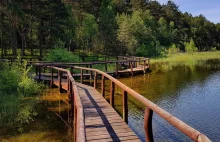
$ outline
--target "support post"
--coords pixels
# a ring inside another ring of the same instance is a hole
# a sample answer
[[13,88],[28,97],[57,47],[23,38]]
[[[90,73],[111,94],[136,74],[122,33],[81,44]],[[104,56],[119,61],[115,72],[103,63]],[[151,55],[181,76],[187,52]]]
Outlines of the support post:
[[62,92],[62,72],[60,71],[58,71],[58,76],[59,86],[59,90],[61,94]]
[[70,93],[70,83],[68,73],[67,75],[67,93],[68,97]]
[[39,82],[41,79],[41,66],[40,65],[38,70],[39,72]]
[[81,83],[83,83],[83,69],[81,69],[81,73],[80,80],[81,78]]
[[123,120],[126,122],[124,123],[128,123],[128,99],[127,92],[123,90],[123,95],[122,93],[123,97]]
[[71,108],[70,112],[71,110],[70,115],[70,116],[72,120],[72,131],[73,133],[74,125],[74,93],[72,85],[73,85],[71,79],[70,82],[70,97],[69,95],[70,98]]
[[116,62],[116,77],[118,77],[118,62]]
[[73,74],[73,67],[71,67],[71,72],[70,70],[72,76]]
[[39,75],[38,72],[38,66],[35,66],[35,74],[38,75]]
[[[92,79],[93,74],[91,70],[90,73],[90,85],[92,81]],[[90,63],[90,68],[92,68],[92,65]]]
[[94,87],[96,90],[97,86],[97,72],[95,72],[94,75]]
[[102,75],[102,80],[101,93],[104,98],[105,96],[105,77],[106,76]]
[[114,109],[114,94],[115,88],[115,84],[112,80],[111,82],[110,91],[110,104]]
[[[73,125],[74,131],[73,129],[74,135],[74,142],[76,142],[77,138],[77,109],[75,105],[74,106],[74,125],[73,123],[74,127]],[[75,97],[74,100],[75,102]],[[75,104],[75,103],[74,102],[74,104]]]
[[146,138],[146,142],[154,142],[153,136],[152,125],[152,121],[153,111],[147,107],[145,108],[144,121],[144,127]]
[[54,81],[53,74],[53,68],[51,68],[51,77],[50,88],[53,88]]
[[129,62],[131,70],[131,74],[133,77],[133,66],[132,62]]
[[144,60],[144,64],[143,71],[145,75],[146,72],[146,60]]
[[108,69],[106,61],[106,58],[105,61],[105,70],[107,73]]

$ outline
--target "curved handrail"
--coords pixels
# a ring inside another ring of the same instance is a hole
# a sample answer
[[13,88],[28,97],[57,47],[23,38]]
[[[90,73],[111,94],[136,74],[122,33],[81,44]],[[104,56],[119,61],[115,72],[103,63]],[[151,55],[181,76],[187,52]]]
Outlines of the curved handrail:
[[83,67],[73,66],[73,68],[78,69],[84,70],[91,71],[95,72],[96,75],[98,73],[104,76],[113,82],[129,94],[135,98],[151,110],[156,113],[161,117],[167,121],[178,129],[192,139],[192,140],[202,142],[208,142],[210,141],[206,136],[190,126],[177,118],[166,111],[155,104],[138,93],[127,86],[111,76],[104,72],[97,69],[87,68]]
[[[49,66],[46,67],[57,70],[62,72],[66,72],[67,74],[68,82],[67,80],[68,84],[70,80],[70,85],[73,86],[68,89],[72,88],[73,89],[69,92],[72,92],[72,94],[70,93],[71,96],[73,96],[71,101],[74,103],[74,108],[76,112],[73,114],[77,116],[74,116],[76,120],[73,120],[77,122],[75,125],[75,122],[73,128],[74,126],[76,132],[74,132],[77,136],[75,137],[75,141],[80,142],[84,142],[86,141],[85,130],[85,118],[83,110],[83,106],[79,95],[78,89],[76,83],[76,82],[73,77],[69,70],[61,68]],[[73,95],[74,93],[74,97]]]

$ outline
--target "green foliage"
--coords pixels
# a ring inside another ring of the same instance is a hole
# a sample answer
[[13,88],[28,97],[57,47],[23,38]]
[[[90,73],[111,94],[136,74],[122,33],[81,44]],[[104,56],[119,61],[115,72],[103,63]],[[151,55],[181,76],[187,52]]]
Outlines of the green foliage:
[[185,49],[187,53],[192,53],[198,51],[198,48],[196,47],[194,42],[192,38],[190,41],[190,43],[185,43]]
[[178,49],[174,43],[168,50],[168,54],[175,54],[179,52],[179,47]]
[[181,66],[189,67],[192,71],[193,70],[197,67],[206,67],[207,69],[211,69],[216,68],[217,70],[220,66],[218,64],[220,60],[220,55],[219,57],[220,51],[215,51],[217,52],[195,52],[194,54],[182,53],[173,54],[167,57],[151,59],[151,67],[152,67],[154,72],[163,71],[169,71],[173,69],[174,68]]
[[60,45],[56,45],[54,49],[50,50],[48,54],[47,53],[47,57],[46,55],[44,59],[45,61],[56,62],[79,62],[79,56],[77,55],[72,54],[74,53],[69,52],[65,49],[61,47],[57,47]]
[[22,129],[21,124],[24,123],[29,123],[29,121],[37,114],[34,112],[34,108],[35,102],[25,99],[27,97],[31,98],[35,95],[39,94],[44,85],[40,84],[39,84],[32,79],[28,77],[28,71],[31,69],[29,68],[26,69],[26,63],[20,64],[19,59],[17,62],[10,65],[7,63],[0,63],[0,69],[1,67],[0,74],[0,125],[17,127],[21,132]]
[[216,51],[218,49],[215,47],[213,47],[209,50],[212,51]]
[[[14,1],[10,1],[4,0],[0,6],[0,52],[1,56],[6,56],[9,54],[16,55],[20,54],[22,55],[29,54],[42,56],[46,50],[53,49],[59,39],[65,44],[62,47],[71,51],[78,49],[100,54],[113,55],[134,55],[143,51],[145,55],[152,56],[160,56],[174,44],[179,47],[180,51],[185,51],[184,44],[193,38],[195,47],[198,47],[198,51],[204,51],[213,50],[216,46],[216,50],[220,50],[220,24],[215,24],[207,20],[203,15],[195,16],[187,12],[183,13],[174,2],[169,0],[166,4],[161,4],[157,1],[131,0],[92,0],[74,1],[74,4],[69,0],[45,0],[41,1],[37,0],[25,1],[26,0]],[[189,45],[186,49],[190,52],[195,52]]]

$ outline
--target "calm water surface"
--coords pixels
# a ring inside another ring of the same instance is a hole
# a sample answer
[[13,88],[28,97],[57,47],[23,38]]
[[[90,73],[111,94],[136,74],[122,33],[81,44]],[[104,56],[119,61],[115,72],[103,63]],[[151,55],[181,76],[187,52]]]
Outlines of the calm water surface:
[[[147,98],[155,103],[159,106],[191,126],[201,132],[207,135],[212,141],[216,142],[220,141],[220,71],[209,71],[201,69],[194,69],[193,71],[188,68],[184,68],[180,67],[168,72],[163,73],[149,74],[127,78],[121,79],[119,80],[124,83]],[[177,141],[182,142],[191,140],[172,126],[167,122],[158,116],[159,115],[153,114],[153,132],[155,141],[170,141],[175,142]],[[129,97],[129,125],[143,141],[145,139],[143,127],[143,121],[144,107],[137,101],[133,98]]]

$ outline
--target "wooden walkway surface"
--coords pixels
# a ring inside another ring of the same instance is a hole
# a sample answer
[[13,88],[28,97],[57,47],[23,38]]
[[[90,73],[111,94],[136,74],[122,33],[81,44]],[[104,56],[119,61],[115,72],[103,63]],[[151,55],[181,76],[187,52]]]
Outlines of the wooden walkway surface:
[[[126,141],[139,142],[141,141],[136,135],[122,119],[118,114],[112,107],[98,91],[92,87],[79,83],[77,83],[78,88],[83,107],[84,108],[85,122],[86,140],[90,142],[103,142],[112,141],[116,142],[121,141]],[[67,83],[62,83],[62,88],[66,90],[67,90]],[[53,83],[58,86],[58,80]]]

